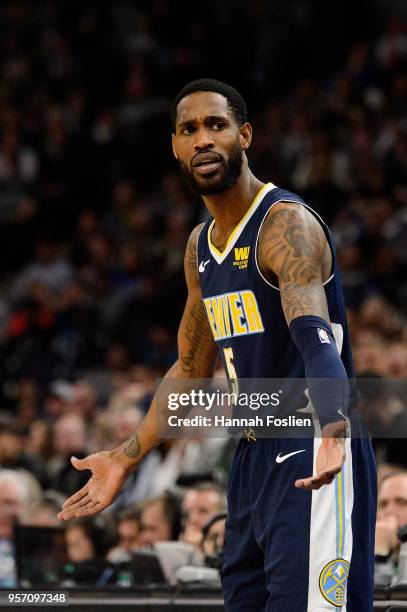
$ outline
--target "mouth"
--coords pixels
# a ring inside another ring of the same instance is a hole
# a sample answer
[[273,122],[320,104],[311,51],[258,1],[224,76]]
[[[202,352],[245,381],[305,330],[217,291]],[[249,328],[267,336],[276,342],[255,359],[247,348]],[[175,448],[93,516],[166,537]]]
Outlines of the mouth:
[[201,175],[207,175],[212,174],[217,171],[217,170],[221,164],[221,158],[218,154],[211,152],[207,152],[205,153],[198,153],[193,160],[192,166],[194,171],[195,172]]
[[208,162],[210,161],[206,162],[201,162],[200,164],[194,165],[193,170],[197,173],[201,175],[207,175],[216,172],[220,165],[221,165],[219,161],[215,162],[216,161]]

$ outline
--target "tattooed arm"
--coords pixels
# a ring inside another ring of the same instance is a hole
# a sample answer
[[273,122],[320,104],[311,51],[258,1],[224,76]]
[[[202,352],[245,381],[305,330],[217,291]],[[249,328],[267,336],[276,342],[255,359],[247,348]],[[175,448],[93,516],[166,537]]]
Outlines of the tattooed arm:
[[266,278],[273,274],[277,275],[281,296],[281,301],[288,326],[295,317],[306,315],[314,315],[319,316],[329,322],[328,308],[323,283],[329,276],[332,264],[332,255],[322,227],[312,214],[303,206],[286,202],[278,204],[272,208],[262,228],[259,241],[259,265]]
[[[321,423],[323,439],[318,451],[315,475],[297,480],[295,484],[298,488],[317,489],[330,482],[341,469],[345,458],[344,444],[345,420],[339,420],[337,402],[342,407],[346,395],[343,391],[348,385],[346,372],[336,349],[333,336],[328,344],[321,345],[317,339],[315,353],[311,353],[315,336],[309,334],[318,330],[307,325],[318,325],[331,334],[328,307],[323,283],[329,278],[332,265],[332,256],[330,248],[321,225],[305,207],[293,203],[283,202],[272,208],[262,228],[259,240],[259,265],[266,278],[273,275],[277,277],[281,295],[282,308],[293,339],[303,355],[310,396]],[[326,393],[321,393],[321,389],[326,389],[323,377],[329,378],[329,374],[319,374],[327,371],[335,373],[328,382],[331,396],[328,401]]]
[[[146,416],[132,437],[112,451],[103,451],[89,456],[81,460],[72,457],[72,464],[78,469],[91,469],[92,476],[86,485],[65,502],[58,518],[65,520],[97,513],[110,505],[119,492],[127,478],[147,453],[161,442],[157,432],[157,422],[163,409],[158,398],[159,389]],[[217,350],[202,302],[196,259],[197,241],[202,226],[198,226],[191,234],[187,245],[184,263],[185,273],[188,290],[188,296],[178,334],[178,359],[166,374],[165,379],[175,379],[190,384],[194,378],[208,378],[212,376],[216,360]]]

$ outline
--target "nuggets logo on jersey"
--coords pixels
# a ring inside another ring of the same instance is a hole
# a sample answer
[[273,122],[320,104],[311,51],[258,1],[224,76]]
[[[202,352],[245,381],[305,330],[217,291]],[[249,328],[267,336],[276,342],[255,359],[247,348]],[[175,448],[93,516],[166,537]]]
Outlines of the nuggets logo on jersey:
[[209,297],[203,300],[214,338],[216,341],[237,336],[260,333],[264,332],[264,327],[255,294],[250,290],[242,290]]
[[234,257],[233,266],[237,266],[239,270],[248,268],[248,263],[250,251],[250,246],[245,247],[234,247]]
[[326,565],[323,569],[320,575],[320,589],[322,594],[327,601],[336,607],[340,608],[345,604],[347,581],[350,567],[349,562],[343,559],[336,559]]

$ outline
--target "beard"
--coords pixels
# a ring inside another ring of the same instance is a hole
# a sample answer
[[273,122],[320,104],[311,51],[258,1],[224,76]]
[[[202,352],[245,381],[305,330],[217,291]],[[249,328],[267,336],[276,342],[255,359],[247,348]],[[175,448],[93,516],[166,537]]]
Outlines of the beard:
[[241,175],[243,160],[242,149],[239,142],[226,161],[222,156],[219,168],[209,175],[196,177],[193,172],[188,166],[181,161],[179,161],[180,170],[183,177],[190,188],[194,193],[200,196],[211,195],[215,195],[223,193],[232,187]]

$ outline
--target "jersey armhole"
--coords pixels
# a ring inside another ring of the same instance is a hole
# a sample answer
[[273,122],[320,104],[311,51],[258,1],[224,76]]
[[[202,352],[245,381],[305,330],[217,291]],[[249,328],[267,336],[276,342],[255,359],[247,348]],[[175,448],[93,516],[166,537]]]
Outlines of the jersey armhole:
[[196,268],[198,272],[199,270],[199,241],[203,230],[207,224],[207,222],[206,222],[202,224],[202,225],[197,236],[196,245]]
[[262,226],[272,207],[281,202],[291,202],[303,206],[308,209],[319,222],[323,230],[331,252],[332,260],[331,274],[323,284],[324,288],[334,277],[335,255],[328,232],[328,228],[318,213],[306,204],[297,200],[291,200],[288,198],[282,198],[270,205],[263,217],[258,229],[255,246],[255,261],[257,270],[260,276],[265,283],[276,291],[280,291],[279,287],[273,284],[268,280],[265,277],[260,269],[258,261],[258,242]]

